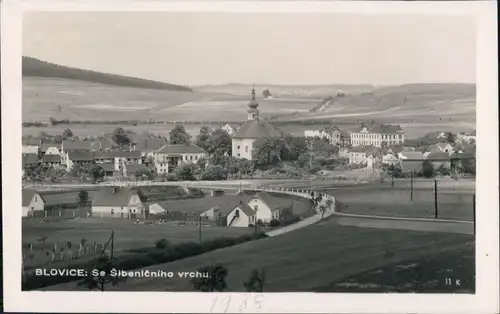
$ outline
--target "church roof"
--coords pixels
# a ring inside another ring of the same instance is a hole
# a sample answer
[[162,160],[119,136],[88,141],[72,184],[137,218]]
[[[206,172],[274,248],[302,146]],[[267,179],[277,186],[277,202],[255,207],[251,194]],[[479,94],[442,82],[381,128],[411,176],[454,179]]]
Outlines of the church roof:
[[249,120],[239,128],[239,130],[234,134],[233,138],[243,138],[256,139],[274,137],[281,137],[281,134],[271,125],[268,122],[259,120]]

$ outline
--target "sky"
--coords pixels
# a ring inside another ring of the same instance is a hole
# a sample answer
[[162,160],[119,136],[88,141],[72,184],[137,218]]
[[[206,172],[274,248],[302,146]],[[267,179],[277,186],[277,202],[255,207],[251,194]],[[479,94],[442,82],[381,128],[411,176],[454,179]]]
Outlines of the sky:
[[319,13],[219,13],[197,12],[27,12],[23,19],[23,55],[62,65],[183,85],[223,84],[227,83],[296,85],[357,84],[394,85],[410,83],[453,82],[476,82],[476,28],[474,19],[460,16],[420,15],[371,15]]

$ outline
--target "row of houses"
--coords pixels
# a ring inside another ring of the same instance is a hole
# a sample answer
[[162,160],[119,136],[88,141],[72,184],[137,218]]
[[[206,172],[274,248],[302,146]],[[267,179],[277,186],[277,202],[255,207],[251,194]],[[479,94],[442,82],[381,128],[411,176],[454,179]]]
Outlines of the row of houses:
[[387,149],[383,149],[379,147],[371,146],[357,146],[352,148],[349,152],[349,164],[364,164],[369,168],[374,168],[378,165],[399,165],[404,172],[408,171],[421,172],[423,161],[428,161],[432,164],[434,168],[439,168],[443,167],[449,169],[451,168],[451,161],[455,159],[457,160],[475,158],[474,153],[467,151],[456,151],[453,146],[448,143],[438,143],[429,147],[424,152],[418,151],[411,147],[395,146]]
[[160,139],[150,139],[144,141],[140,148],[135,147],[129,151],[105,149],[107,150],[93,150],[90,142],[79,140],[66,140],[61,143],[56,143],[44,144],[37,148],[38,153],[34,153],[35,149],[31,147],[23,147],[22,164],[23,162],[23,171],[36,166],[40,165],[51,168],[62,168],[69,172],[76,166],[87,166],[95,164],[99,164],[108,176],[119,174],[126,176],[135,173],[138,169],[149,170],[156,169],[158,174],[164,174],[172,172],[178,166],[184,163],[193,163],[207,156],[204,150],[197,146],[192,144],[183,144],[171,145]]
[[[247,227],[259,221],[267,223],[274,219],[278,220],[291,217],[293,213],[293,200],[275,197],[264,191],[253,195],[242,192],[235,196],[215,197],[206,199],[206,210],[199,214],[202,218],[216,222],[219,226],[232,227]],[[155,203],[143,203],[135,190],[124,187],[105,187],[98,191],[92,199],[91,204],[91,213],[92,217],[131,219],[151,217],[151,215],[157,215],[177,213],[182,215],[188,212],[179,209],[179,201],[170,201]],[[22,217],[43,216],[43,212],[50,203],[51,194],[45,194],[29,189],[22,189]]]

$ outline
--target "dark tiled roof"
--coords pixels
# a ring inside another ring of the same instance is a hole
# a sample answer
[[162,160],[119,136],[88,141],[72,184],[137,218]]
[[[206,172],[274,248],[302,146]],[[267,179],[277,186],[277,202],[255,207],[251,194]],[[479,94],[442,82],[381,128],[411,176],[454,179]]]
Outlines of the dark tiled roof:
[[211,197],[206,197],[201,200],[197,198],[191,199],[171,200],[158,203],[164,208],[170,211],[186,212],[190,212],[201,213],[211,208],[218,207],[224,215],[230,212],[242,199],[246,202],[248,202],[249,198],[247,198],[235,195],[223,195],[225,196]]
[[54,147],[59,150],[60,148],[61,150],[61,144],[59,143],[43,143],[40,147],[40,151],[43,152],[47,151],[50,147]]
[[114,172],[115,170],[115,165],[112,163],[100,163],[96,165],[100,166],[105,172]]
[[403,172],[409,172],[414,171],[412,172],[418,173],[422,171],[422,167],[423,161],[419,160],[413,161],[415,160],[402,160],[401,163],[401,167]]
[[383,125],[377,125],[360,127],[358,131],[359,132],[365,128],[371,133],[382,134],[390,134],[394,133],[401,132],[403,131],[401,127],[398,125],[385,125],[381,124]]
[[150,138],[145,138],[138,141],[136,145],[136,150],[141,151],[149,151],[156,150],[161,148],[168,143],[165,139],[155,138],[149,139]]
[[426,158],[428,160],[437,161],[441,161],[441,160],[445,161],[446,160],[450,160],[450,156],[447,154],[443,152],[432,152],[434,153],[430,153]]
[[106,151],[104,152],[97,152],[94,154],[95,158],[113,158],[117,157],[130,158],[140,158],[141,156],[141,152],[137,151]]
[[255,198],[259,199],[267,205],[272,211],[274,210],[288,208],[292,206],[292,201],[290,200],[282,199],[274,197],[265,192],[259,192]]
[[426,158],[425,157],[421,152],[401,152],[402,156],[406,157],[405,160],[418,160],[422,161]]
[[53,163],[54,162],[61,162],[61,156],[59,155],[54,154],[54,155],[49,154],[45,154],[42,158],[42,161],[45,162]]
[[274,137],[281,137],[281,134],[271,125],[265,121],[257,120],[249,120],[239,128],[237,132],[234,134],[233,138],[245,138],[256,139]]
[[77,140],[64,140],[62,144],[62,148],[66,151],[77,150],[85,150],[89,151],[91,148],[91,142],[87,141]]
[[94,159],[94,154],[89,152],[74,151],[70,151],[68,154],[68,156],[69,160],[76,161],[89,161]]
[[103,149],[101,143],[102,142],[97,141],[93,141],[95,142],[92,142],[90,147],[91,151],[98,151],[102,149]]
[[125,165],[127,173],[130,174],[134,173],[138,170],[140,169],[147,170],[152,170],[152,169],[147,167],[146,165],[142,164],[128,164],[126,165]]
[[191,144],[167,144],[162,147],[157,151],[158,153],[169,154],[204,154],[205,152],[203,149],[195,145]]
[[240,203],[234,206],[233,209],[235,209],[237,208],[244,212],[248,217],[254,216],[254,211],[247,203],[243,202],[244,203]]
[[360,145],[361,146],[356,146],[351,149],[350,152],[365,153],[368,155],[372,155],[370,154],[376,155],[381,153],[381,149],[377,147],[371,146],[372,145],[368,146]]
[[[22,206],[28,206],[31,202],[35,194],[37,194],[38,193],[34,190],[30,189],[23,189],[22,192]],[[43,196],[42,199],[43,201]]]
[[129,188],[117,187],[105,187],[97,193],[95,197],[92,202],[92,206],[128,206],[131,198],[134,194]]
[[23,154],[22,157],[22,164],[25,165],[33,165],[38,163],[39,162],[39,158],[37,154]]

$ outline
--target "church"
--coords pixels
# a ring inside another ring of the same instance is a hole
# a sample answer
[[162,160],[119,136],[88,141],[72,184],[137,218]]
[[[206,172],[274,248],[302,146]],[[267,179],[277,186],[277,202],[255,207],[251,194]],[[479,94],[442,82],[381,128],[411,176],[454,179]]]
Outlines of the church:
[[259,116],[258,103],[255,96],[255,89],[252,89],[252,98],[248,105],[248,116],[247,120],[238,130],[233,136],[232,141],[232,157],[245,158],[252,161],[252,150],[254,142],[263,138],[280,138],[281,134],[271,125],[265,121],[260,121]]

